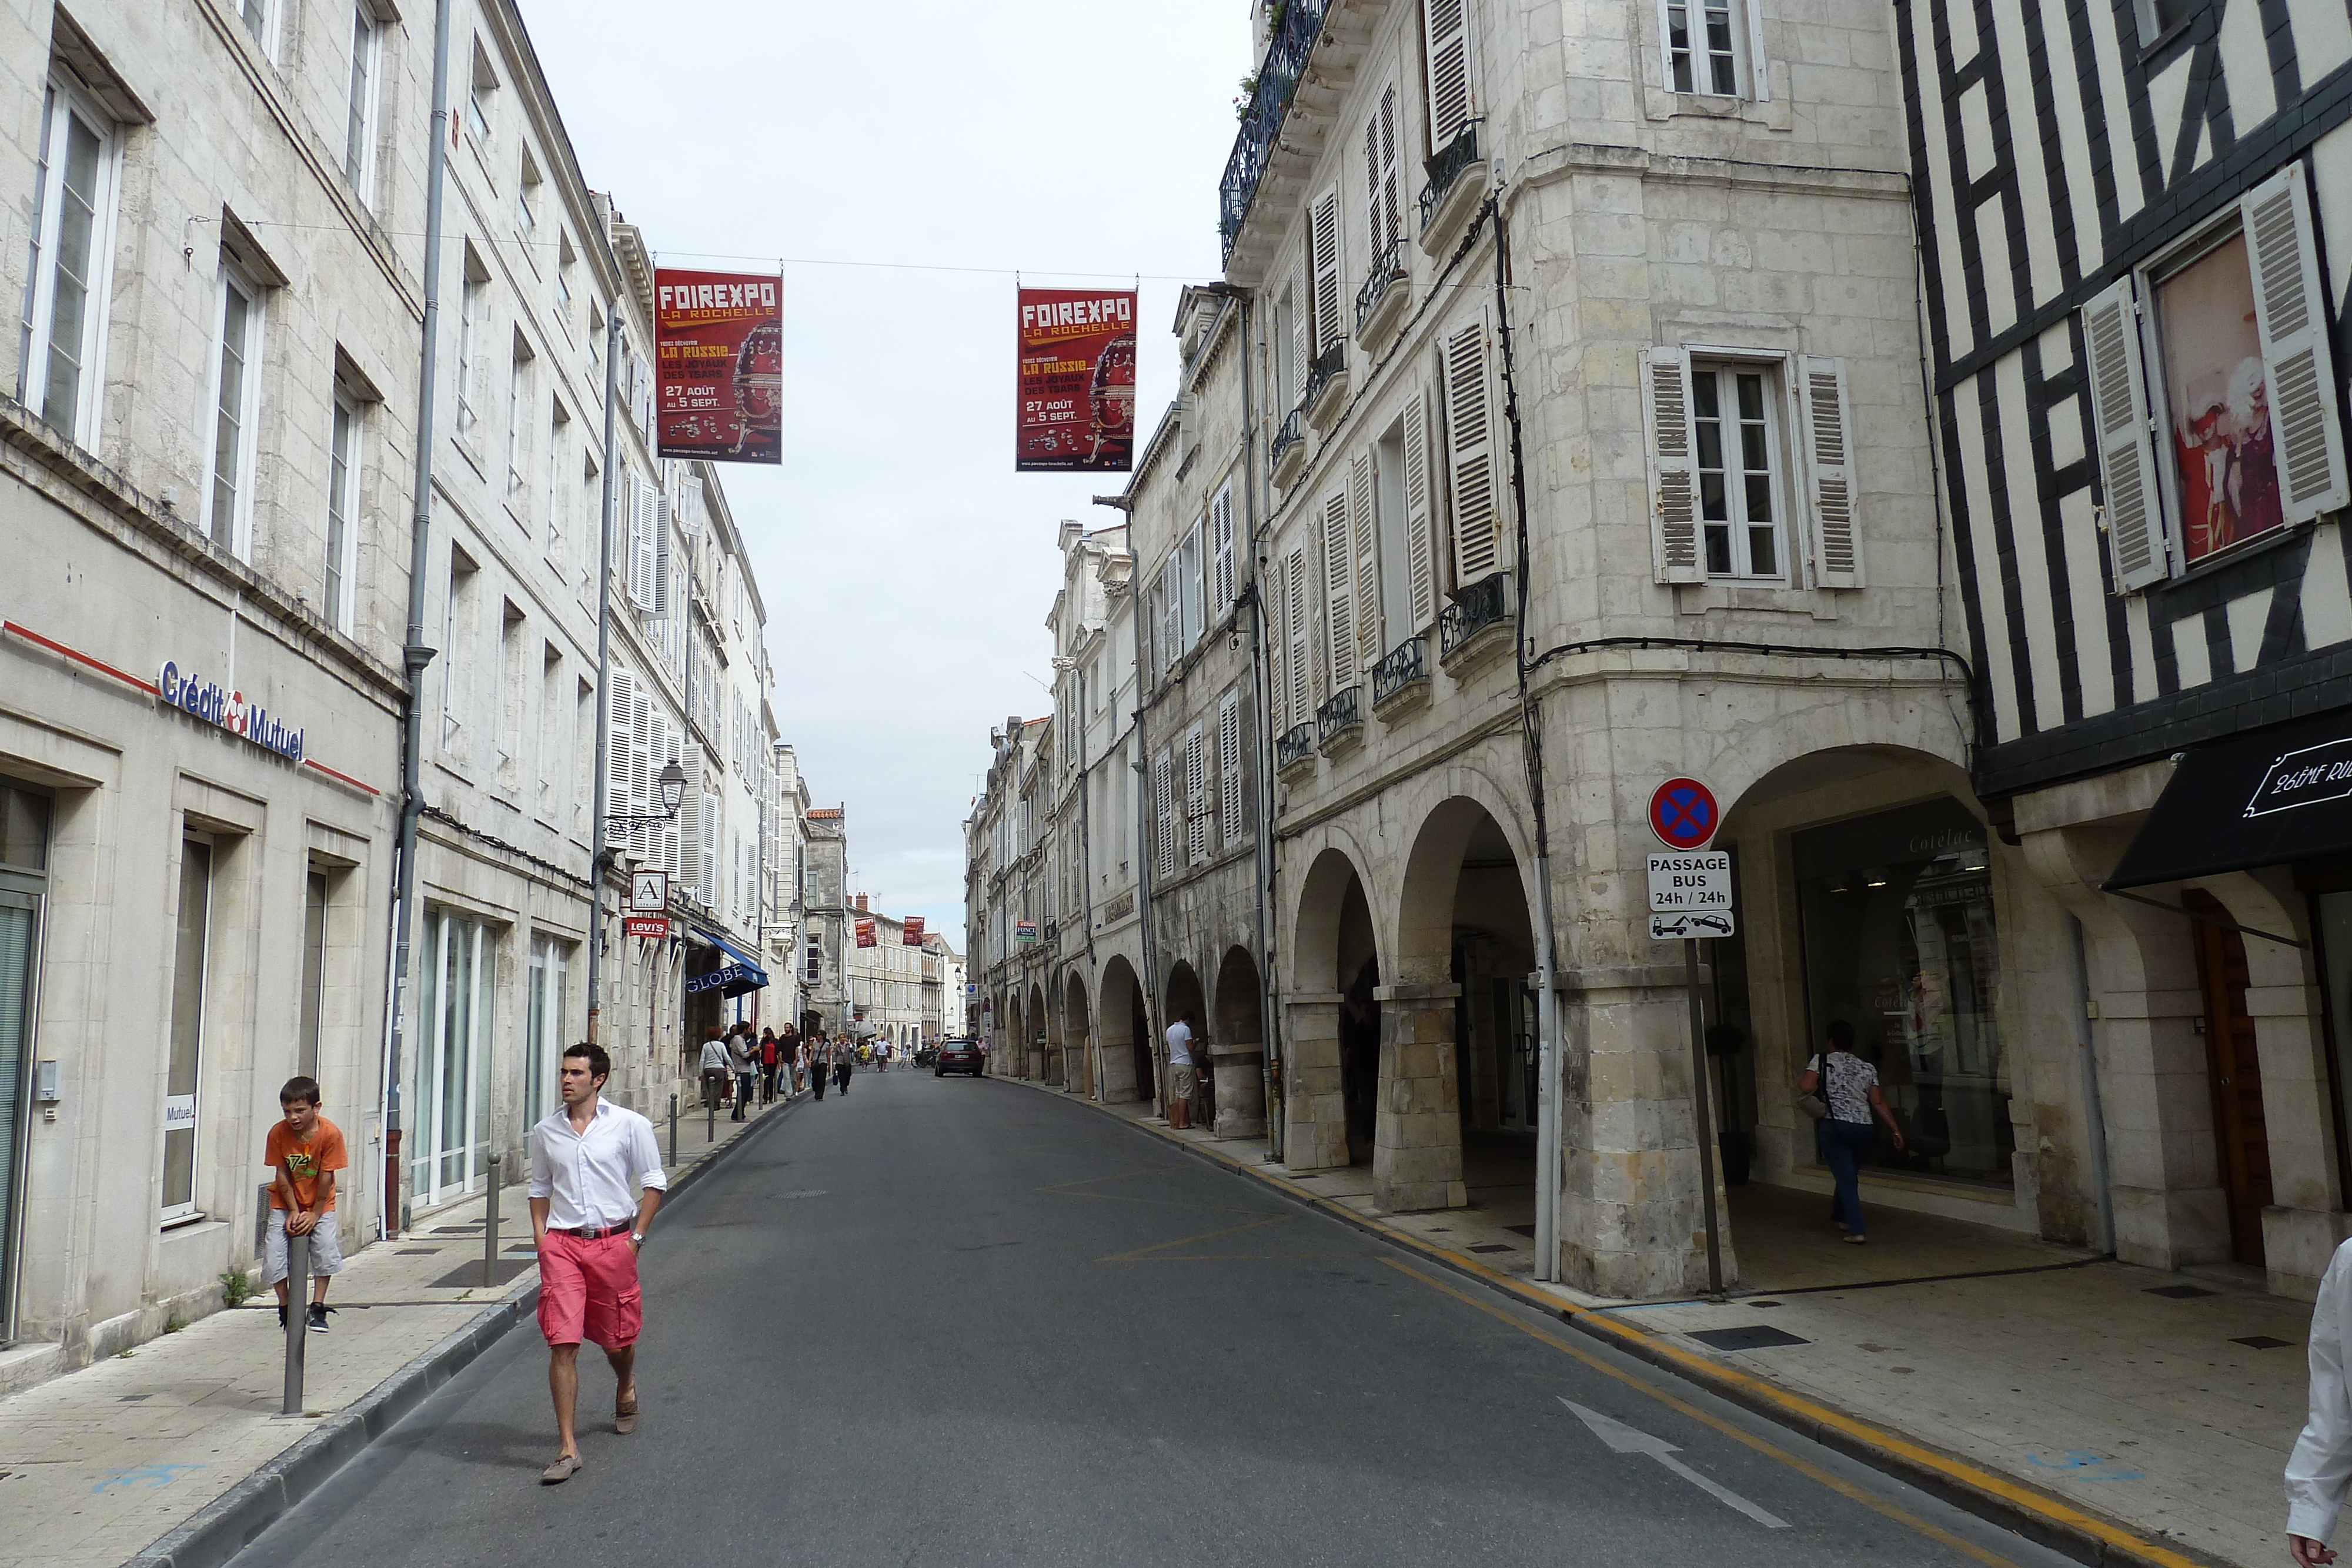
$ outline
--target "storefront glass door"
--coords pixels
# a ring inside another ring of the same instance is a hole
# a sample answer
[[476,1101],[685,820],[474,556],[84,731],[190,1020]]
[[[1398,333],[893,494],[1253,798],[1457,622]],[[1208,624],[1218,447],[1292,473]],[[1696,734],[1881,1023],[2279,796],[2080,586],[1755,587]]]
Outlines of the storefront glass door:
[[563,1006],[568,968],[568,949],[547,936],[533,938],[530,964],[525,1061],[525,1113],[527,1128],[551,1113],[560,1097],[557,1092],[559,1063],[565,1040]]
[[25,1158],[25,1131],[30,1113],[30,1066],[34,1051],[34,1015],[42,897],[45,887],[50,801],[45,797],[0,782],[0,1345],[13,1340]]
[[192,836],[184,839],[178,902],[169,1054],[163,1111],[163,1174],[161,1218],[166,1223],[194,1217],[197,1211],[194,1187],[198,1129],[198,1094],[205,1009],[210,907],[215,849],[208,841]]
[[412,1189],[416,1200],[431,1206],[472,1191],[487,1169],[489,1111],[487,1079],[493,1001],[494,944],[484,925],[437,911],[427,912],[422,956],[421,1021],[415,1123],[416,1150],[412,1168]]

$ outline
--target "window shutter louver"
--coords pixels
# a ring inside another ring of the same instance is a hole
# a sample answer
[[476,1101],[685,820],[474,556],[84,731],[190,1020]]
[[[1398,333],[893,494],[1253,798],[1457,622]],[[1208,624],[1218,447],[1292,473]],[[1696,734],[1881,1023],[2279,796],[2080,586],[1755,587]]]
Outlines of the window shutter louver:
[[1204,730],[1196,723],[1186,736],[1184,753],[1188,857],[1193,864],[1207,859],[1210,843],[1210,824],[1207,798],[1207,770]]
[[[675,880],[681,874],[680,854],[681,851],[680,830],[678,819],[673,815],[660,826],[659,864]],[[682,736],[679,728],[665,715],[661,721],[662,761],[665,768],[671,763],[682,763],[680,753]]]
[[1286,562],[1276,559],[1269,564],[1268,597],[1261,603],[1268,622],[1271,720],[1278,736],[1290,725],[1289,669],[1289,612]]
[[1376,259],[1382,254],[1384,247],[1379,115],[1376,111],[1365,123],[1364,148],[1366,180],[1366,230],[1369,256]]
[[[632,816],[641,818],[650,813],[656,791],[652,763],[652,707],[646,682],[637,685],[632,707],[630,737],[630,803],[627,810]],[[627,838],[631,854],[647,859],[647,826],[641,821],[633,826]]]
[[1307,722],[1313,717],[1311,637],[1308,622],[1309,591],[1307,551],[1303,546],[1291,550],[1286,572],[1288,604],[1288,657],[1290,721],[1292,727]]
[[701,837],[699,884],[704,903],[715,906],[717,901],[720,838],[720,797],[715,793],[706,791],[703,795],[703,808],[699,825]]
[[1465,0],[1424,0],[1424,17],[1429,89],[1430,149],[1433,154],[1449,145],[1468,124],[1472,117],[1472,98],[1469,76],[1469,45]]
[[1370,452],[1360,453],[1351,463],[1351,498],[1353,541],[1352,581],[1356,613],[1356,671],[1366,672],[1376,666],[1386,651],[1381,645],[1381,601],[1374,512],[1374,465]]
[[1344,489],[1334,491],[1327,499],[1324,515],[1325,619],[1326,658],[1328,680],[1325,694],[1331,696],[1352,683],[1354,676],[1353,647],[1355,635],[1351,572],[1352,541],[1349,524],[1347,494]]
[[2242,213],[2252,274],[2257,319],[2277,460],[2284,521],[2292,526],[2350,502],[2326,310],[2303,165],[2295,163],[2242,199]]
[[1859,520],[1853,463],[1854,417],[1845,361],[1833,358],[1801,356],[1797,360],[1799,404],[1801,412],[1806,478],[1811,518],[1814,587],[1848,590],[1864,586],[1858,543]]
[[1172,758],[1164,750],[1155,758],[1153,766],[1154,807],[1156,825],[1155,864],[1157,874],[1164,881],[1172,878],[1176,870]]
[[1696,491],[1696,461],[1692,447],[1689,354],[1681,348],[1655,347],[1643,350],[1640,368],[1649,474],[1649,507],[1655,580],[1664,583],[1698,582],[1706,580],[1699,549]]
[[1380,145],[1377,200],[1381,240],[1376,253],[1382,252],[1402,236],[1402,205],[1401,179],[1398,166],[1396,129],[1398,92],[1392,85],[1383,94],[1379,113]]
[[[609,672],[606,696],[605,810],[608,815],[626,815],[635,811],[631,776],[631,736],[636,700],[635,677],[631,671],[615,666]],[[624,845],[626,840],[607,833],[608,841]]]
[[[1304,382],[1312,355],[1312,329],[1313,307],[1309,259],[1313,246],[1313,225],[1310,220],[1307,240],[1293,265],[1289,294],[1292,303],[1291,382],[1283,389],[1286,400],[1295,407],[1302,395]],[[1276,412],[1287,414],[1288,407]]]
[[1443,357],[1455,589],[1466,589],[1498,570],[1500,562],[1495,486],[1495,449],[1484,322],[1475,321],[1452,332],[1444,341]]
[[2168,551],[2162,533],[2155,459],[2133,283],[2127,276],[2084,308],[2084,329],[2091,375],[2092,407],[2104,497],[2102,512],[2117,591],[2127,593],[2168,575]]
[[1221,619],[1234,605],[1237,592],[1234,530],[1232,504],[1233,493],[1229,486],[1219,492],[1212,506],[1212,525],[1214,557],[1214,619]]
[[1218,718],[1218,746],[1221,843],[1229,849],[1242,840],[1244,812],[1240,711],[1240,694],[1230,691],[1221,703]]
[[1403,486],[1405,511],[1405,535],[1410,580],[1412,631],[1417,632],[1426,628],[1434,615],[1434,604],[1428,463],[1428,422],[1424,397],[1416,387],[1405,406],[1403,424]]
[[1332,187],[1317,199],[1310,213],[1313,276],[1314,350],[1318,357],[1345,338],[1340,232],[1341,213],[1339,191]]
[[636,480],[632,523],[631,598],[636,609],[646,614],[655,613],[658,601],[660,511],[660,490],[648,481]]

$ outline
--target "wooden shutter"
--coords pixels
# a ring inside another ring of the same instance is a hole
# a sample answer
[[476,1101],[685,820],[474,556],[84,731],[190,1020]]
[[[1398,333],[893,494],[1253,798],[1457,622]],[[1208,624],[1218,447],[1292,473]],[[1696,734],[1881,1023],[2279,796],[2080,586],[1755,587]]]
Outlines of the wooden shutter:
[[2162,528],[2155,455],[2133,279],[2126,276],[2084,308],[2083,320],[2090,371],[2093,419],[2099,459],[2103,497],[2101,513],[2117,592],[2129,592],[2168,576],[2169,554]]
[[1176,870],[1176,861],[1172,760],[1170,752],[1162,751],[1153,761],[1154,813],[1156,825],[1155,869],[1163,882],[1173,877]]
[[2284,518],[2289,525],[2309,520],[2350,501],[2326,310],[2303,165],[2295,162],[2242,199]]
[[1649,499],[1654,580],[1663,583],[1704,582],[1705,568],[1700,555],[1696,500],[1696,467],[1690,412],[1690,361],[1687,350],[1674,347],[1652,347],[1642,351],[1640,368],[1649,476]]
[[1468,30],[1465,13],[1466,0],[1423,0],[1425,48],[1429,82],[1429,120],[1430,150],[1433,154],[1449,145],[1467,126],[1472,117]]
[[1311,639],[1308,622],[1309,591],[1307,550],[1302,545],[1291,550],[1286,573],[1289,606],[1288,627],[1289,641],[1290,721],[1293,727],[1313,717]]
[[653,483],[633,476],[633,497],[629,591],[633,604],[642,612],[653,614],[658,607],[659,537],[660,531],[660,491]]
[[699,883],[704,903],[716,906],[720,847],[720,798],[717,793],[704,791],[700,827],[701,839]]
[[1237,590],[1232,487],[1228,486],[1218,493],[1211,507],[1211,527],[1213,552],[1213,576],[1214,592],[1213,620],[1220,620],[1234,604]]
[[1353,540],[1352,579],[1356,609],[1356,670],[1366,673],[1377,665],[1386,651],[1381,645],[1381,591],[1375,535],[1374,463],[1369,449],[1354,457],[1351,465],[1351,500]]
[[[653,722],[650,682],[639,682],[635,688],[631,711],[629,768],[630,796],[627,810],[631,815],[641,818],[653,813],[657,789],[654,779],[656,770],[652,762]],[[640,858],[650,858],[648,825],[641,821],[632,827],[627,838],[631,852]]]
[[1420,388],[1414,388],[1406,404],[1403,423],[1403,490],[1405,511],[1405,535],[1410,579],[1412,632],[1418,632],[1428,626],[1434,614],[1433,568],[1431,536],[1431,504],[1428,461],[1428,423],[1425,401]]
[[1333,186],[1316,199],[1310,211],[1311,285],[1314,321],[1313,349],[1318,358],[1344,339],[1340,232],[1341,213],[1339,190]]
[[1324,510],[1323,548],[1325,587],[1325,637],[1328,674],[1327,695],[1335,695],[1353,682],[1355,671],[1354,646],[1355,630],[1351,572],[1353,544],[1349,528],[1347,491],[1339,488],[1328,496]]
[[1221,703],[1218,716],[1218,747],[1221,844],[1229,849],[1242,840],[1244,814],[1240,696],[1238,690],[1228,692]]
[[701,763],[699,747],[689,747],[690,762],[682,761],[688,778],[677,821],[681,858],[674,874],[681,895],[703,902],[700,857],[704,795],[699,787]]
[[1858,547],[1859,522],[1853,465],[1853,413],[1844,361],[1832,358],[1802,355],[1797,360],[1799,405],[1801,416],[1804,477],[1811,516],[1814,587],[1841,589],[1864,586]]
[[1397,89],[1391,85],[1383,94],[1379,113],[1381,174],[1377,197],[1381,222],[1380,251],[1383,251],[1402,236],[1402,195],[1397,157]]
[[[680,829],[677,817],[671,817],[659,827],[658,863],[674,880],[679,875],[681,846]],[[665,768],[672,762],[680,762],[681,729],[664,714],[657,721],[659,742],[657,759]]]
[[1186,834],[1188,859],[1194,864],[1207,859],[1210,844],[1210,825],[1207,795],[1206,738],[1202,726],[1196,723],[1186,735],[1184,745]]
[[1313,350],[1311,325],[1313,309],[1309,257],[1312,248],[1312,224],[1310,220],[1307,238],[1292,267],[1289,298],[1291,301],[1291,370],[1288,383],[1282,389],[1286,406],[1276,412],[1285,415],[1299,402]]
[[[632,725],[636,705],[636,682],[632,671],[614,665],[608,674],[606,690],[605,772],[606,814],[625,815],[635,811],[630,769]],[[617,845],[626,842],[625,837],[608,834],[608,841]]]
[[1468,588],[1500,569],[1500,556],[1496,489],[1496,448],[1484,321],[1474,321],[1449,333],[1441,350],[1444,376],[1454,580],[1456,590]]

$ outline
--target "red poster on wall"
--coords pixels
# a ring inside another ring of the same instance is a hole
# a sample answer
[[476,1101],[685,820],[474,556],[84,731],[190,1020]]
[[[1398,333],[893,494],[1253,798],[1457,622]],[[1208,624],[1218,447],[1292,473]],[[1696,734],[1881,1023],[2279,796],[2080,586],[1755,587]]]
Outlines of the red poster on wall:
[[856,946],[860,948],[869,948],[877,946],[876,922],[870,918],[860,918],[856,921]]
[[923,945],[925,922],[923,917],[910,917],[903,921],[902,942],[905,946],[919,946]]
[[1130,471],[1132,465],[1136,385],[1136,293],[1132,290],[1095,291],[1022,288],[1019,292],[1016,471]]
[[658,447],[662,457],[763,464],[781,464],[782,372],[781,280],[778,277],[665,269],[656,272],[656,308],[659,384]]

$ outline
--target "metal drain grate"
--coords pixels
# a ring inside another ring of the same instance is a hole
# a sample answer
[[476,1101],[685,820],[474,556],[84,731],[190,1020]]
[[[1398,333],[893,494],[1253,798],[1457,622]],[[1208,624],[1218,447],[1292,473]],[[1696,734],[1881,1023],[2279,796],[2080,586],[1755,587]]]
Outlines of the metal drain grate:
[[2170,1286],[2149,1288],[2144,1292],[2178,1301],[2218,1295],[2217,1291],[2192,1285],[2182,1284]]
[[2231,1342],[2252,1349],[2261,1350],[2289,1347],[2294,1343],[2267,1335],[2258,1334],[2235,1338]]
[[1492,1253],[1511,1251],[1516,1249],[1509,1244],[1498,1243],[1472,1245],[1466,1249],[1473,1253]]
[[1686,1336],[1716,1349],[1727,1351],[1742,1351],[1802,1345],[1812,1342],[1769,1325],[1757,1324],[1732,1328],[1695,1332]]

